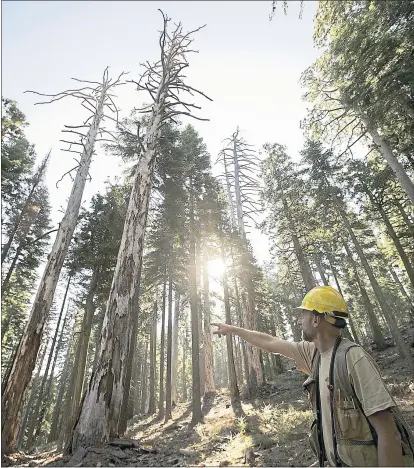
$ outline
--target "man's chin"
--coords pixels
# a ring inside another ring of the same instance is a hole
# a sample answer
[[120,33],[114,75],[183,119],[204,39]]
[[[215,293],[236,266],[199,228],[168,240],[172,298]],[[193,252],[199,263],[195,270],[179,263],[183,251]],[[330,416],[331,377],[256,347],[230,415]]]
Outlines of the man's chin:
[[302,331],[302,340],[305,341],[309,342],[313,342],[313,338],[307,335]]

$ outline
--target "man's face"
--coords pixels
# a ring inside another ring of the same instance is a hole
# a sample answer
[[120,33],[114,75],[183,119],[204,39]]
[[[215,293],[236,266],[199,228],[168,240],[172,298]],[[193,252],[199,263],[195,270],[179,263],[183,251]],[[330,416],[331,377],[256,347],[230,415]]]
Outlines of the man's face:
[[307,310],[301,310],[299,314],[300,314],[298,320],[298,324],[301,325],[302,331],[302,339],[306,341],[312,342],[316,335],[316,329],[314,326],[314,316],[312,312]]

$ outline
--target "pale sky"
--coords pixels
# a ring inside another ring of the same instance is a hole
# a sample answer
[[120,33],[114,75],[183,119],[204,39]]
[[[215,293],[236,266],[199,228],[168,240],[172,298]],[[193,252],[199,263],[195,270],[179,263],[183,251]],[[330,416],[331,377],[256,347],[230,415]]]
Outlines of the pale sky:
[[[239,124],[243,137],[259,150],[265,142],[285,143],[294,159],[305,141],[298,123],[305,116],[306,104],[301,100],[300,75],[319,55],[312,42],[313,22],[317,2],[305,2],[303,18],[298,20],[299,2],[290,2],[287,17],[283,13],[280,3],[273,20],[269,21],[271,2],[267,1],[161,2],[83,1],[7,1],[2,3],[2,92],[4,97],[15,99],[31,125],[26,130],[27,139],[35,145],[39,160],[52,147],[52,157],[47,175],[47,184],[50,190],[53,224],[57,225],[62,216],[58,209],[65,208],[72,181],[67,177],[56,190],[55,184],[74,164],[70,154],[58,150],[64,146],[58,139],[68,139],[60,132],[64,124],[80,125],[86,114],[75,99],[35,107],[36,96],[22,93],[28,89],[51,94],[76,86],[71,77],[100,81],[104,68],[109,64],[111,77],[128,70],[130,78],[137,80],[143,61],[157,62],[159,56],[158,37],[162,22],[158,7],[176,22],[181,21],[185,30],[194,29],[204,24],[208,25],[195,35],[193,45],[200,53],[189,55],[188,84],[199,89],[213,99],[212,104],[206,100],[198,101],[202,108],[198,115],[209,118],[209,122],[191,121],[205,141],[214,163],[223,139],[229,137]],[[104,189],[104,181],[122,172],[122,162],[98,149],[91,168],[92,182],[87,183],[82,205],[87,206],[92,195]],[[136,91],[132,83],[119,88],[118,105],[121,109],[121,117],[129,114],[130,110],[148,99],[145,93]],[[270,259],[266,237],[255,233],[251,237],[256,257],[262,262]]]

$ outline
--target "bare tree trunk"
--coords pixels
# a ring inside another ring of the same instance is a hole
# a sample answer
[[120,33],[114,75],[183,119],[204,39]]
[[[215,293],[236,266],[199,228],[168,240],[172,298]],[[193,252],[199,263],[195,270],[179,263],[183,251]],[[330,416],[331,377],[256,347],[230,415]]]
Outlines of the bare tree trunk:
[[[159,413],[159,417],[163,418],[165,414],[164,406],[165,402],[164,382],[165,368],[165,327],[166,305],[166,277],[164,276],[163,288],[162,299],[162,307],[161,328],[160,335],[161,333],[160,348],[160,364],[159,387],[159,403],[158,407]],[[164,271],[164,275],[166,275],[166,271]]]
[[182,398],[183,402],[186,402],[188,398],[187,389],[186,369],[187,349],[188,331],[186,326],[185,331],[185,338],[183,341],[183,350],[182,371]]
[[[343,297],[345,296],[344,295],[338,279],[338,276],[337,271],[333,263],[332,258],[330,254],[328,254],[328,260],[335,282],[338,290],[342,296]],[[352,316],[352,312],[350,308],[349,302],[347,306],[347,307],[350,311],[350,314],[348,318],[348,322],[352,332],[352,338],[357,344],[361,344],[355,328],[354,325]]]
[[99,98],[96,102],[96,112],[93,116],[84,144],[79,165],[72,188],[65,214],[60,224],[53,247],[49,255],[25,331],[16,356],[11,373],[2,396],[2,443],[3,453],[13,451],[17,434],[18,423],[22,402],[22,397],[31,377],[39,348],[45,321],[48,315],[60,274],[76,225],[85,185],[101,120],[103,116],[107,92],[110,86],[105,74]]
[[63,396],[66,388],[66,384],[68,377],[70,374],[70,361],[72,345],[74,340],[74,330],[72,330],[72,334],[68,345],[65,359],[60,381],[59,386],[59,390],[54,409],[52,416],[51,428],[50,428],[48,440],[49,443],[55,441],[59,436],[58,432],[58,428],[59,416],[62,409]]
[[138,289],[136,302],[134,305],[135,310],[132,312],[131,321],[132,332],[131,333],[131,340],[127,356],[126,366],[127,366],[124,385],[124,390],[118,425],[118,432],[120,435],[124,434],[127,428],[129,402],[131,398],[130,391],[132,368],[136,354],[136,347],[138,323],[138,318],[140,313],[138,297],[140,283],[135,287]]
[[149,343],[148,339],[146,340],[145,341],[145,350],[142,370],[141,377],[141,386],[142,390],[141,395],[140,410],[140,414],[146,414],[147,412],[147,389],[148,367],[147,363],[148,355],[148,349]]
[[196,256],[194,210],[194,190],[192,176],[190,176],[190,240],[189,244],[190,270],[190,298],[191,320],[192,344],[192,418],[191,423],[194,425],[203,421],[203,417],[201,409],[200,369],[199,344],[199,318],[197,304],[196,260]]
[[172,407],[171,403],[172,397],[172,346],[172,308],[173,288],[172,279],[169,275],[168,290],[168,317],[167,340],[167,361],[166,384],[166,400],[165,423],[172,418]]
[[175,293],[175,305],[173,326],[172,345],[172,376],[171,380],[172,390],[172,405],[173,407],[178,403],[177,396],[177,382],[178,360],[178,340],[179,324],[180,302],[180,295],[176,288]]
[[318,272],[324,285],[327,286],[329,285],[329,282],[326,276],[320,260],[318,256],[315,256],[314,259]]
[[150,339],[150,368],[149,391],[149,399],[148,414],[154,414],[156,410],[156,398],[155,394],[156,372],[156,359],[157,325],[157,300],[154,301],[153,311],[151,332]]
[[[392,240],[401,259],[404,265],[407,275],[409,278],[412,288],[414,288],[414,269],[407,255],[404,250],[399,238],[392,225],[388,217],[383,209],[379,204],[375,204],[383,220],[387,230],[388,234]],[[372,198],[372,202],[375,203],[375,202]]]
[[102,330],[103,322],[105,316],[106,310],[106,304],[104,303],[99,307],[101,307],[101,311],[98,317],[98,326],[95,332],[94,341],[95,352],[94,353],[94,358],[92,368],[92,375],[95,371],[99,354],[99,349]]
[[[237,319],[239,323],[239,326],[243,328],[244,324],[242,316],[242,311],[239,291],[237,277],[235,269],[235,263],[233,253],[232,245],[230,243],[230,249],[232,261],[232,273],[234,281],[234,287],[236,299],[236,309]],[[241,339],[241,344],[243,356],[244,369],[245,373],[246,385],[249,381],[249,368],[247,352],[247,347],[245,341]]]
[[359,257],[373,288],[383,313],[390,327],[390,330],[401,356],[406,360],[410,367],[413,366],[411,354],[400,333],[396,319],[389,306],[376,279],[353,230],[350,224],[346,214],[340,206],[339,210],[345,226],[353,242]]
[[288,204],[285,198],[283,196],[282,200],[286,217],[287,217],[289,226],[290,232],[294,246],[295,253],[300,267],[302,276],[306,290],[307,292],[313,288],[317,286],[311,269],[308,261],[304,253],[299,240],[296,234],[296,230],[293,221]]
[[72,368],[73,375],[67,395],[71,402],[69,412],[65,421],[64,440],[65,447],[70,445],[72,429],[76,419],[82,394],[82,390],[91,331],[94,312],[94,306],[93,302],[98,285],[100,273],[100,265],[95,265],[90,283],[88,292],[85,303],[85,311],[81,327],[73,369]]
[[59,331],[60,324],[62,319],[71,280],[71,275],[70,275],[67,282],[66,288],[63,299],[54,335],[52,341],[47,363],[46,367],[41,384],[35,408],[34,407],[32,422],[33,424],[29,426],[28,433],[27,446],[30,450],[32,448],[34,441],[34,435],[35,427],[38,421],[39,417],[39,412],[43,399],[45,386],[48,378],[50,368],[54,354],[55,347]]
[[374,142],[378,147],[381,153],[395,174],[405,192],[406,192],[412,203],[414,203],[414,185],[401,164],[393,153],[391,148],[384,138],[380,136],[377,130],[366,115],[361,115],[361,119],[364,125],[370,134]]
[[111,437],[119,437],[119,418],[124,390],[126,374],[126,370],[122,364],[127,358],[132,336],[132,318],[133,308],[137,302],[138,286],[141,272],[144,238],[147,222],[149,202],[154,169],[162,127],[166,121],[184,112],[189,115],[188,109],[196,105],[186,104],[187,112],[179,109],[183,104],[175,93],[179,90],[201,93],[183,82],[181,71],[192,41],[190,33],[184,35],[179,24],[172,33],[168,34],[167,27],[169,19],[163,13],[164,27],[160,38],[161,60],[154,65],[145,64],[146,70],[137,85],[138,89],[143,89],[150,93],[152,100],[150,106],[145,106],[145,110],[151,113],[143,143],[140,139],[137,146],[140,156],[135,173],[120,246],[109,298],[102,334],[102,341],[97,367],[89,386],[73,434],[73,450],[82,445],[105,442]]
[[404,287],[394,269],[392,265],[389,265],[388,267],[392,277],[398,286],[403,296],[404,297],[405,297],[410,307],[413,307],[413,304],[410,297],[406,291]]
[[[236,417],[240,417],[242,414],[242,410],[240,402],[240,396],[237,384],[237,376],[234,361],[232,337],[231,334],[226,335],[227,351],[227,363],[231,403]],[[231,319],[230,302],[226,269],[224,266],[223,275],[223,287],[225,311],[225,315],[226,323],[230,325],[232,323]],[[222,243],[221,249],[223,258],[225,258],[224,253],[224,248]]]
[[55,368],[58,356],[62,347],[63,337],[67,333],[66,329],[68,321],[70,318],[70,302],[69,300],[66,312],[64,322],[59,335],[59,339],[54,356],[46,389],[42,404],[41,410],[39,415],[36,429],[34,439],[37,440],[40,435],[41,430],[44,419],[48,405],[51,405],[51,391],[53,383],[54,373]]
[[196,268],[197,276],[196,274],[197,294],[198,320],[199,350],[199,358],[200,380],[200,394],[202,398],[205,393],[205,343],[203,325],[203,316],[204,314],[200,288],[201,282],[201,271],[202,267],[201,256],[201,241],[202,235],[200,232],[199,238],[196,237]]
[[207,398],[211,396],[215,391],[213,371],[213,357],[212,338],[211,329],[210,294],[209,285],[208,256],[207,238],[203,238],[203,285],[204,331],[205,347],[204,345],[205,353],[205,397]]
[[29,414],[34,402],[36,396],[37,388],[40,382],[40,376],[41,370],[43,366],[46,355],[47,348],[47,344],[45,342],[43,350],[38,357],[38,369],[36,375],[33,380],[29,398],[27,402],[23,417],[20,423],[20,427],[16,444],[18,449],[21,449],[23,445],[23,440],[25,435],[27,424]]
[[[271,358],[273,365],[276,376],[277,375],[284,372],[284,367],[281,358],[280,354],[277,354],[271,353]],[[274,317],[270,317],[270,328],[272,335],[276,337],[277,335],[276,330],[276,326],[275,322]]]
[[401,215],[412,236],[414,237],[414,224],[410,219],[405,210],[403,206],[397,198],[393,198],[393,202],[397,207]]

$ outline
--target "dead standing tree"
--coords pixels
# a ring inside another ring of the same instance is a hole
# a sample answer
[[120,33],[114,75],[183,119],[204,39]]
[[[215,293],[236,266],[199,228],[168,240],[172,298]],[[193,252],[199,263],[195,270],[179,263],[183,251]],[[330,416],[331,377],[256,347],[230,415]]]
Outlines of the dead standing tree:
[[145,71],[138,82],[134,82],[139,90],[146,90],[153,102],[141,109],[141,113],[148,113],[150,117],[144,138],[137,138],[141,155],[134,175],[131,194],[127,211],[122,238],[103,325],[98,361],[79,411],[79,415],[73,431],[72,445],[66,448],[74,450],[80,446],[108,441],[110,436],[119,436],[122,402],[128,388],[126,364],[133,337],[134,320],[137,320],[137,309],[142,260],[144,237],[147,222],[149,201],[152,184],[155,160],[158,153],[159,141],[163,125],[180,115],[186,115],[201,120],[205,120],[192,115],[192,109],[201,109],[197,105],[185,102],[177,95],[181,92],[206,96],[201,92],[184,83],[183,70],[189,66],[186,56],[191,50],[192,34],[200,29],[184,33],[181,24],[176,25],[172,33],[167,32],[170,19],[161,12],[163,19],[163,27],[159,41],[161,52],[160,60],[153,65],[148,62],[143,64]]
[[[74,79],[87,85],[82,88],[64,91],[54,95],[48,95],[30,91],[35,94],[50,98],[50,100],[36,104],[44,104],[58,101],[67,97],[73,97],[81,100],[81,105],[91,113],[83,124],[78,126],[65,126],[64,132],[80,137],[79,141],[60,140],[69,144],[69,149],[63,150],[81,155],[75,167],[66,173],[71,176],[72,172],[76,172],[65,214],[61,222],[40,283],[30,316],[13,362],[13,366],[2,393],[2,446],[3,452],[9,452],[14,449],[18,429],[19,415],[25,390],[30,381],[35,364],[42,336],[44,325],[50,309],[59,277],[77,221],[81,202],[94,150],[95,142],[109,140],[103,136],[112,136],[111,132],[101,127],[101,123],[106,119],[117,122],[118,110],[115,105],[110,90],[115,87],[122,84],[121,80],[123,73],[114,81],[108,77],[108,68],[106,68],[101,83]],[[71,149],[75,146],[81,149]]]
[[[249,266],[251,255],[248,248],[245,227],[247,218],[256,225],[255,216],[262,210],[259,196],[260,184],[256,175],[260,160],[252,148],[239,134],[239,127],[231,138],[224,140],[226,146],[220,153],[217,161],[221,160],[223,167],[223,173],[220,177],[225,178],[227,195],[229,199],[230,218],[233,229],[235,226],[241,240],[242,257],[242,272],[240,280],[246,291],[247,295],[242,290],[242,296],[245,312],[244,322],[247,328],[256,329],[258,324],[255,309],[255,294],[253,281]],[[248,379],[248,387],[250,395],[255,395],[258,387],[263,384],[263,374],[260,362],[260,350],[247,344],[247,356],[248,368],[246,372]]]

